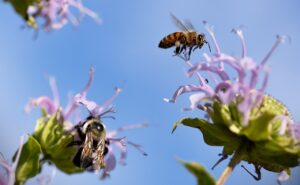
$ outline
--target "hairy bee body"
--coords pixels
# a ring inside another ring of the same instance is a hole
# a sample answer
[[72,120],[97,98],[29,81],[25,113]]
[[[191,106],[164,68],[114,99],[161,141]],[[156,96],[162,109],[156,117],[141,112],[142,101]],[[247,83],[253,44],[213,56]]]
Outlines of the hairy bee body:
[[170,34],[165,37],[160,41],[159,46],[161,48],[169,48],[174,46],[185,45],[189,47],[195,46],[199,44],[200,44],[198,39],[197,38],[199,34],[196,32],[190,32],[184,31],[186,32],[175,32]]
[[204,34],[202,33],[196,32],[193,26],[190,22],[183,22],[178,19],[178,18],[171,14],[172,19],[175,23],[182,31],[172,33],[166,36],[162,39],[160,41],[158,47],[161,48],[166,49],[174,46],[176,47],[174,52],[176,56],[177,55],[181,54],[184,50],[184,52],[188,49],[188,53],[184,54],[188,54],[188,59],[191,54],[191,52],[198,48],[201,49],[205,43],[206,44],[207,44],[210,50],[210,48],[209,44],[207,41]]
[[105,167],[104,156],[108,153],[108,149],[106,145],[110,144],[106,140],[106,132],[105,128],[100,119],[90,116],[81,124],[76,127],[77,134],[79,140],[75,140],[68,146],[76,145],[80,146],[76,154],[73,159],[73,163],[77,166],[88,170],[92,170],[92,171],[101,169]]

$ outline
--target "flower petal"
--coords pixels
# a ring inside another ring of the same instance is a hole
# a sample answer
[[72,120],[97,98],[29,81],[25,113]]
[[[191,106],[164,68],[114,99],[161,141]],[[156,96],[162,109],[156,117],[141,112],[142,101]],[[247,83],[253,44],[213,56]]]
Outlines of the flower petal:
[[50,115],[54,114],[57,108],[56,106],[55,108],[55,104],[53,100],[49,97],[45,96],[40,96],[42,97],[39,97],[35,99],[30,100],[28,104],[25,107],[25,112],[28,113],[30,112],[33,107],[40,107],[44,109],[45,109],[46,113]]
[[110,176],[109,173],[110,172],[115,169],[116,165],[116,158],[114,154],[112,152],[112,148],[109,148],[108,156],[105,159],[105,167],[102,172],[102,174],[100,178],[101,179],[103,180],[109,177]]
[[290,174],[289,176],[288,173],[286,171],[282,171],[278,176],[277,179],[279,183],[286,181],[290,178]]

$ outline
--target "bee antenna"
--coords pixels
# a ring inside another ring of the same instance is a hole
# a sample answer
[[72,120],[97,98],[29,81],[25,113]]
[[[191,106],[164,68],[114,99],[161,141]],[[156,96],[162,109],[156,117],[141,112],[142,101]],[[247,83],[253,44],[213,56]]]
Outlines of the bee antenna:
[[97,116],[102,117],[103,117],[103,115],[110,113],[115,113],[114,107],[110,107],[110,108],[103,112],[99,115]]
[[117,119],[113,116],[103,116],[100,118],[110,118],[114,120]]
[[211,48],[209,42],[205,41],[205,42],[208,46],[211,53]]

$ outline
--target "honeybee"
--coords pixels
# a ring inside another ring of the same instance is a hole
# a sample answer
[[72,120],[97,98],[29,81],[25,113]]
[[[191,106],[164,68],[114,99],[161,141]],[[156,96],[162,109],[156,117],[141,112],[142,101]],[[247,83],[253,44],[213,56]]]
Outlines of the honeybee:
[[78,167],[93,171],[103,169],[105,166],[104,157],[108,152],[107,145],[110,143],[106,139],[106,130],[104,125],[99,118],[94,117],[90,116],[82,123],[75,127],[77,132],[78,138],[80,140],[75,140],[68,146],[74,145],[78,145],[79,149],[73,159],[73,163]]
[[192,51],[193,51],[198,48],[201,49],[205,43],[206,44],[208,45],[210,51],[211,51],[210,46],[206,39],[204,34],[202,33],[196,32],[194,27],[189,21],[185,21],[184,23],[172,14],[171,15],[172,19],[175,23],[178,28],[182,31],[172,33],[164,37],[160,42],[158,46],[160,48],[165,48],[163,49],[169,48],[174,46],[176,47],[174,51],[175,55],[179,55],[184,51],[186,54],[186,50],[189,49],[188,53],[188,57],[190,57]]

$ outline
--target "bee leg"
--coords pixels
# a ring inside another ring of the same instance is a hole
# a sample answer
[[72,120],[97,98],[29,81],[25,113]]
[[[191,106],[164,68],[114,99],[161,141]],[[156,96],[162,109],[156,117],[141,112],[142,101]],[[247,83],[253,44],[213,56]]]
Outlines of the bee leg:
[[189,48],[189,51],[188,56],[190,57],[192,50],[194,51],[195,47],[193,50],[193,46]]
[[179,55],[181,49],[180,46],[177,46],[174,51],[174,56]]
[[198,47],[199,49],[199,46],[195,46],[197,47],[193,48],[193,53]]
[[85,134],[82,132],[81,127],[84,125],[80,124],[78,125],[76,125],[75,128],[78,135],[81,140],[84,140],[85,138]]
[[183,45],[180,50],[179,53],[180,54],[184,51],[186,51],[186,45]]
[[93,165],[93,158],[89,157],[85,158],[85,159],[81,161],[80,166],[80,167],[85,169]]
[[215,163],[211,169],[214,170],[214,168],[224,160],[225,160],[229,157],[228,156],[227,154],[221,154],[223,153],[220,154],[218,155],[222,157]]
[[86,169],[91,166],[93,165],[93,159],[89,157],[85,158],[82,161],[82,155],[83,147],[81,147],[77,152],[74,157],[72,161],[75,166]]
[[262,167],[258,165],[254,165],[255,169],[255,172],[257,176],[256,176],[253,174],[247,169],[246,168],[246,167],[242,165],[241,167],[245,169],[247,173],[251,175],[256,181],[259,181],[261,178],[261,169]]
[[108,147],[105,147],[103,154],[104,157],[108,152],[109,151]]
[[175,44],[176,47],[174,51],[174,56],[178,55],[179,53],[181,44],[180,41],[176,41]]
[[78,167],[82,166],[81,165],[81,155],[83,148],[81,147],[77,152],[72,161],[73,161],[73,164]]

